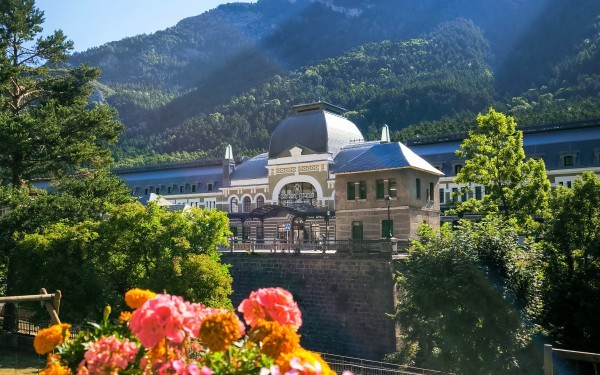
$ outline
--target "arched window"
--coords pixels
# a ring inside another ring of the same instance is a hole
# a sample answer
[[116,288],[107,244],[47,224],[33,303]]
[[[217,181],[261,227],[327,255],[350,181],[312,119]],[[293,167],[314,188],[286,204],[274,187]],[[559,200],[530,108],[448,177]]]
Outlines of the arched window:
[[233,213],[237,213],[238,211],[238,199],[234,197],[235,198],[231,198],[230,205],[230,212]]
[[243,198],[243,212],[247,212],[246,213],[251,211],[251,198],[247,196]]
[[263,206],[264,206],[264,197],[262,196],[258,196],[256,199],[257,204],[257,208],[259,208]]

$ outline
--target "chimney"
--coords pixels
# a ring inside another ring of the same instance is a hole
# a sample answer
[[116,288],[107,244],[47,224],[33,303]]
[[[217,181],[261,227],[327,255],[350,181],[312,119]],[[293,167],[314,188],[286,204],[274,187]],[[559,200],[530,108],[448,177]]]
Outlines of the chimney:
[[387,143],[391,142],[390,136],[389,129],[388,125],[384,124],[381,135],[381,143]]
[[235,162],[233,156],[232,147],[230,144],[226,147],[225,156],[223,162],[223,186],[225,187],[230,186],[231,180],[231,174],[235,168]]

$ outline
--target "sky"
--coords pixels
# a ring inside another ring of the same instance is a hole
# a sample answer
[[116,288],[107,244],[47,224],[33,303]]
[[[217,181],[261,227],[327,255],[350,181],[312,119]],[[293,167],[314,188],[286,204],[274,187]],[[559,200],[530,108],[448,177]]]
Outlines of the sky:
[[173,26],[183,18],[194,16],[215,8],[221,4],[233,2],[256,2],[256,0],[36,0],[36,6],[45,13],[44,34],[52,32],[61,28],[68,38],[74,42],[74,51],[83,51],[89,48],[99,46],[105,43],[140,34],[147,34]]

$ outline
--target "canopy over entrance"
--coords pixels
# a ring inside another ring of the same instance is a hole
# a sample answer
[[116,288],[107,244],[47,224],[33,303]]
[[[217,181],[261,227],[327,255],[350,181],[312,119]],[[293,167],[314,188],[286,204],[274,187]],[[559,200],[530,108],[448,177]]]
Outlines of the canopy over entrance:
[[294,203],[286,206],[274,205],[266,205],[257,208],[247,213],[228,213],[229,220],[241,220],[242,222],[250,220],[258,220],[263,221],[267,218],[278,217],[290,215],[294,218],[299,217],[306,219],[309,218],[322,218],[327,219],[335,217],[335,211],[329,210],[323,210],[306,203]]

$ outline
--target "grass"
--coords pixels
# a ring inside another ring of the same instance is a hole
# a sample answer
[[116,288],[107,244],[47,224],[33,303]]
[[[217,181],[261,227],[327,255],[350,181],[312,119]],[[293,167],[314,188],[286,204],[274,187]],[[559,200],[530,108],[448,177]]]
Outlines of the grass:
[[17,351],[0,349],[0,375],[27,375],[38,374],[41,369],[45,366],[45,362],[46,356],[41,356],[29,351]]

